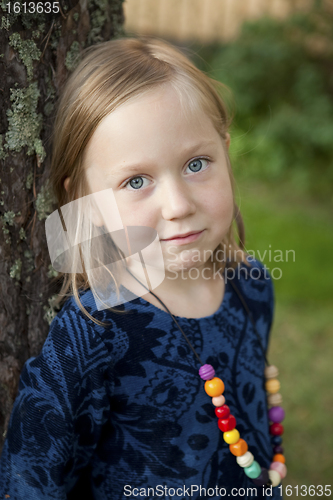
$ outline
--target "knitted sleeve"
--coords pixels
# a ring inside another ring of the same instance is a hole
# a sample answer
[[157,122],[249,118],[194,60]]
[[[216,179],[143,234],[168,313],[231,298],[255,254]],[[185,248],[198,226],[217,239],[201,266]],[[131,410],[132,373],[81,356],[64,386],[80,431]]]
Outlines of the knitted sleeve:
[[40,355],[27,361],[21,374],[18,395],[14,404],[7,435],[0,463],[0,498],[8,498],[15,500],[66,499],[66,492],[74,486],[82,469],[88,464],[100,437],[102,427],[106,420],[110,411],[106,380],[110,388],[111,358],[93,323],[88,321],[73,307],[61,311],[51,324],[49,333]]

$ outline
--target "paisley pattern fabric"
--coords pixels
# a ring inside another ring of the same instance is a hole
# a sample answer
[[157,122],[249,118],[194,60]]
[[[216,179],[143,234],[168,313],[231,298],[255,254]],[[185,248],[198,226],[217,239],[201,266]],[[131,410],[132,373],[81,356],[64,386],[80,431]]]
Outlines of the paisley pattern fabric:
[[[114,500],[128,498],[206,498],[221,498],[221,491],[234,498],[265,498],[262,487],[256,487],[236,461],[218,428],[213,406],[203,387],[203,382],[198,375],[199,363],[168,313],[139,298],[118,307],[120,313],[96,310],[91,290],[80,294],[84,307],[97,319],[109,323],[107,327],[99,327],[82,313],[72,298],[68,299],[51,324],[49,333],[40,355],[27,361],[21,375],[18,395],[14,405],[0,464],[0,497],[13,500],[70,499]],[[237,428],[260,465],[269,467],[273,454],[268,429],[266,394],[264,388],[264,357],[251,323],[231,284],[227,279],[223,302],[214,314],[199,319],[176,318],[204,363],[213,364],[217,376],[224,380],[226,401],[237,421]],[[274,300],[272,280],[261,262],[251,259],[251,267],[240,264],[233,282],[242,294],[252,314],[263,345],[266,351],[273,314]],[[278,489],[273,487],[273,494],[266,498],[281,498]],[[240,488],[255,488],[257,492],[245,493]]]

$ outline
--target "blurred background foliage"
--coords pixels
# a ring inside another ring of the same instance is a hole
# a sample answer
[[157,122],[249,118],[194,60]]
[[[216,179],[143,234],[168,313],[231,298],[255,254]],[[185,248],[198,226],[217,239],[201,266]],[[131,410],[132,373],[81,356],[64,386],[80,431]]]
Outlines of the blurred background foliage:
[[235,115],[231,131],[233,140],[231,154],[238,177],[255,177],[274,183],[287,182],[297,190],[317,198],[325,197],[333,203],[333,9],[323,9],[318,2],[310,12],[297,14],[282,21],[270,18],[262,18],[255,22],[246,22],[239,37],[234,41],[223,46],[219,44],[197,47],[196,64],[211,76],[227,85],[234,95]]

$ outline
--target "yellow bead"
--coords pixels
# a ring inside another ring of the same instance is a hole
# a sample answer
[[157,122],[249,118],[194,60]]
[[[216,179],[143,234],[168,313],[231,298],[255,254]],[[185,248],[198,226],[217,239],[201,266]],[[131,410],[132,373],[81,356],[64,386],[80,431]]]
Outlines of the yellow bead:
[[239,432],[235,427],[233,430],[224,432],[223,434],[223,438],[225,442],[229,444],[233,444],[237,443],[240,438],[240,436]]
[[280,388],[280,382],[276,379],[270,379],[266,381],[265,385],[266,391],[270,393],[270,394],[274,394],[278,392]]
[[214,378],[205,382],[205,390],[208,395],[212,397],[216,397],[221,395],[224,391],[224,385],[223,381],[219,378],[218,377],[214,377]]

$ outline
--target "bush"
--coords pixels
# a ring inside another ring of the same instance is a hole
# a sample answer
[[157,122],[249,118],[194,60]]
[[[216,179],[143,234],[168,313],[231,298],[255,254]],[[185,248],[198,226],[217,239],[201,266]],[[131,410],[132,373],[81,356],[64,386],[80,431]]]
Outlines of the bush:
[[275,182],[288,180],[301,189],[316,196],[327,196],[332,198],[333,172],[333,14],[317,6],[309,14],[300,14],[283,21],[264,18],[254,22],[244,24],[241,34],[236,41],[224,46],[216,45],[200,48],[197,52],[206,62],[194,61],[211,76],[226,84],[234,93],[236,112],[231,131],[232,137],[231,154],[237,175],[255,177]]

